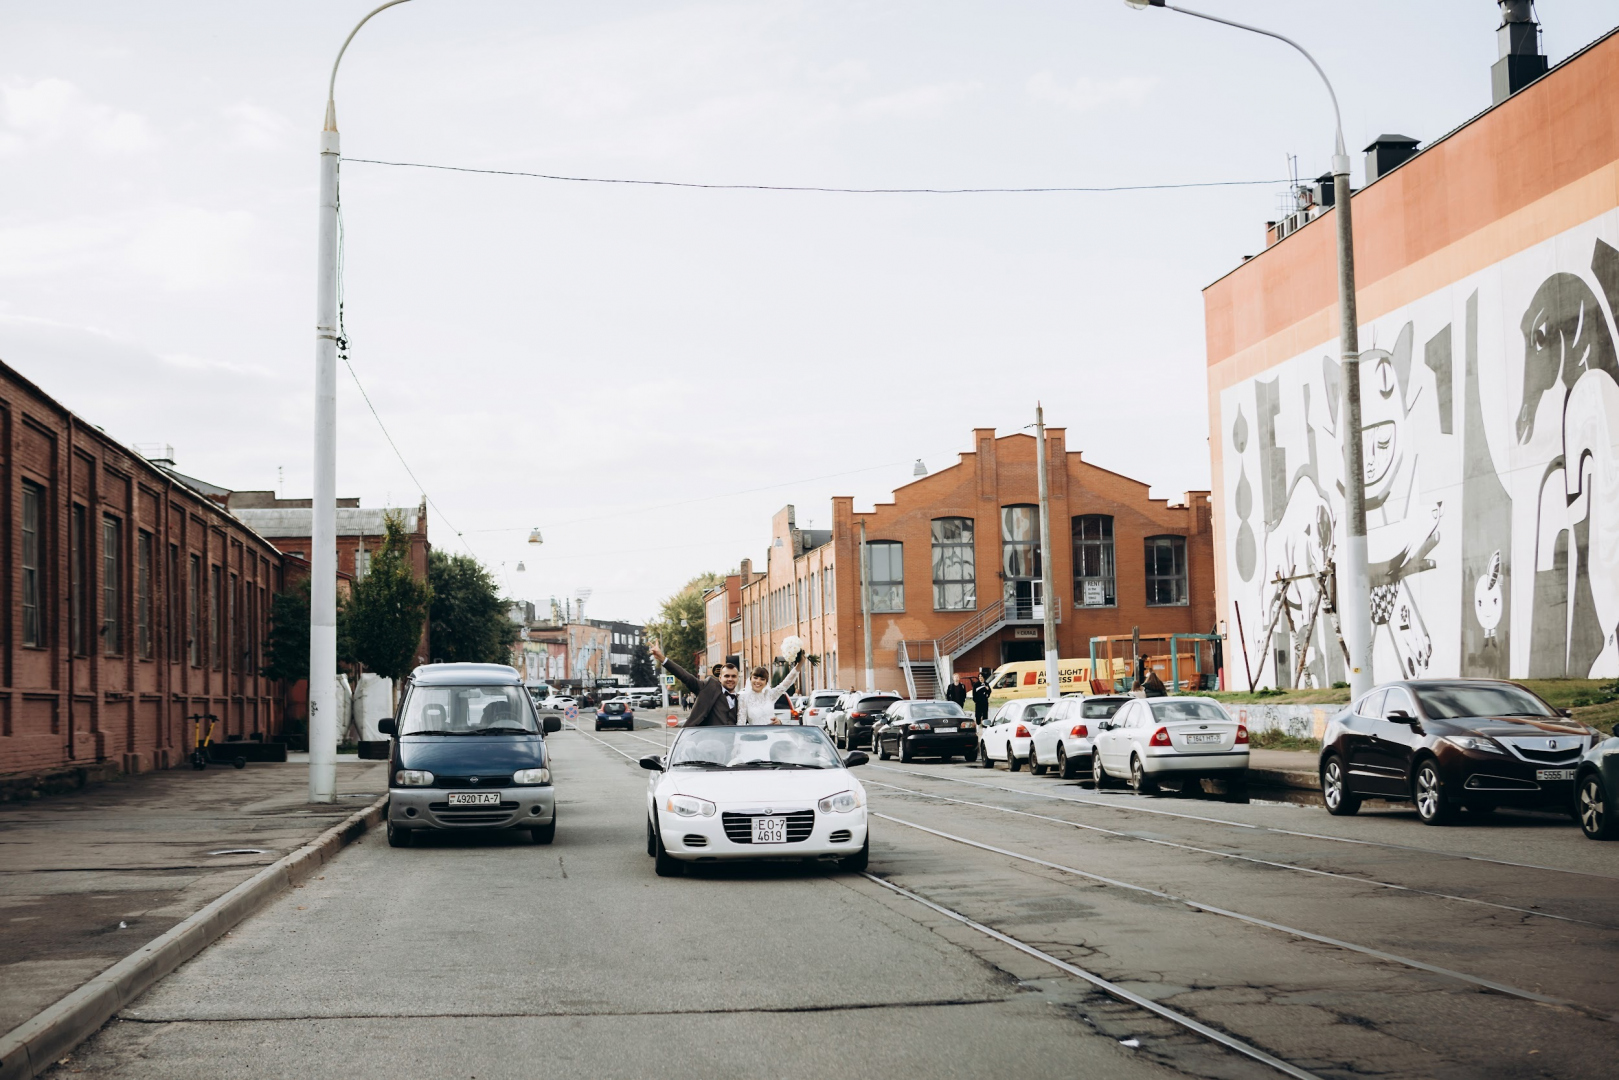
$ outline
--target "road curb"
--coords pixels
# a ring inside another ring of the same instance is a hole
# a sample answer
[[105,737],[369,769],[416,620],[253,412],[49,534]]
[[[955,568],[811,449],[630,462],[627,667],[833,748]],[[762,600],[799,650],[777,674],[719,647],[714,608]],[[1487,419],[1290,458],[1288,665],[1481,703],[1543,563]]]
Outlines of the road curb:
[[1308,791],[1319,791],[1319,778],[1313,773],[1295,770],[1276,770],[1250,767],[1247,773],[1249,784]]
[[0,1080],[31,1080],[81,1043],[145,990],[199,952],[281,892],[306,879],[350,843],[382,820],[389,797],[384,796],[265,868],[0,1038]]

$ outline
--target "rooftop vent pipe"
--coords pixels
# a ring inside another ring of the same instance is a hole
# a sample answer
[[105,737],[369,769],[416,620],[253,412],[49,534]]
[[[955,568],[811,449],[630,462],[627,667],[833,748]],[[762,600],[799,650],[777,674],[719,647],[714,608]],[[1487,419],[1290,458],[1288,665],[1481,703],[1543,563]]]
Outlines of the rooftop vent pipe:
[[1547,58],[1540,52],[1538,24],[1535,20],[1532,0],[1498,0],[1503,20],[1497,32],[1500,58],[1491,68],[1493,104],[1499,104],[1546,73],[1548,66]]
[[1368,185],[1415,155],[1419,144],[1417,140],[1399,134],[1384,134],[1365,148],[1365,178]]

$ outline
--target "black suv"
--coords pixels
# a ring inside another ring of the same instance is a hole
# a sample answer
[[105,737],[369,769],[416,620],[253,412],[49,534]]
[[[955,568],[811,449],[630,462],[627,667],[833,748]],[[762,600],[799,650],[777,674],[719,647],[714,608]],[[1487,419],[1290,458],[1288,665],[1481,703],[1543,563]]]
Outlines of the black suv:
[[831,734],[838,748],[845,750],[872,746],[872,731],[875,725],[881,722],[887,709],[900,699],[897,695],[880,693],[865,694],[859,693],[847,693],[831,718]]

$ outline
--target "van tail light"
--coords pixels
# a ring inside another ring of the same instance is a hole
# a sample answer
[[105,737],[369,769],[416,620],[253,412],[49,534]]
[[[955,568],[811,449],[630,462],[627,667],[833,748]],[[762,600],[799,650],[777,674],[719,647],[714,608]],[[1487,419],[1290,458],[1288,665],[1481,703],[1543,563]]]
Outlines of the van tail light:
[[1088,727],[1084,724],[1075,724],[1070,731],[1070,737],[1079,738],[1083,738],[1088,737]]
[[1166,727],[1159,727],[1154,733],[1149,743],[1154,746],[1171,746],[1171,740]]
[[1240,745],[1249,743],[1249,734],[1246,726],[1238,724],[1235,742]]
[[1015,731],[1015,737],[1020,738],[1026,738],[1030,737],[1030,733],[1027,727],[1019,723]]

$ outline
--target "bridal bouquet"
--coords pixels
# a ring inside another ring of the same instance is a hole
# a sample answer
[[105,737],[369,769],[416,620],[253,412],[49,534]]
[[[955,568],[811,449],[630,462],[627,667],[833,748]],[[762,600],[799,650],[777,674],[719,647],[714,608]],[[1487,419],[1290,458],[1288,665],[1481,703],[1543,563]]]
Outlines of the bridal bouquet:
[[781,657],[790,664],[794,663],[803,652],[803,644],[800,638],[796,636],[789,636],[781,642]]

